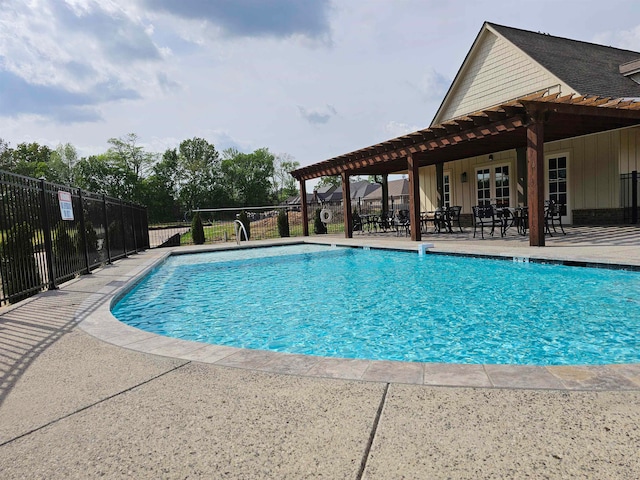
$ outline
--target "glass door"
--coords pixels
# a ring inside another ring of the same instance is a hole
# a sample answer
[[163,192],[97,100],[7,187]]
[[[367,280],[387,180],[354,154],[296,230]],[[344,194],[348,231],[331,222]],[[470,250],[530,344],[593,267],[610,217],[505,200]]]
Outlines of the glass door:
[[510,168],[510,164],[503,164],[494,166],[476,169],[476,183],[477,205],[494,205],[499,208],[504,207],[508,207],[511,205]]
[[547,200],[554,201],[558,204],[564,206],[561,211],[563,217],[562,219],[563,223],[571,223],[568,214],[569,210],[568,201],[568,154],[562,154],[547,157],[547,175],[546,190]]

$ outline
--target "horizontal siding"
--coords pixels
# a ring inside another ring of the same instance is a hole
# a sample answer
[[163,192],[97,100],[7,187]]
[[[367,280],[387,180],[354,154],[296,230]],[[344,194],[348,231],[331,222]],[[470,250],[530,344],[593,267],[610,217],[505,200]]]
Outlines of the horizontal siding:
[[619,167],[620,173],[628,173],[640,170],[640,126],[620,131],[620,156]]
[[[446,120],[477,111],[527,94],[536,91],[552,87],[559,84],[559,80],[534,62],[520,50],[506,40],[486,30],[482,40],[474,54],[467,62],[455,88],[449,94],[445,100],[445,106],[434,122],[441,123]],[[561,85],[561,91],[569,90],[566,85]]]

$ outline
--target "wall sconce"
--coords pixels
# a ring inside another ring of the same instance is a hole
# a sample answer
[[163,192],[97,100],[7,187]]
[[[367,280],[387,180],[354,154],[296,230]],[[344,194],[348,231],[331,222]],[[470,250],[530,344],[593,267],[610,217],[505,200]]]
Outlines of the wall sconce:
[[492,154],[490,154],[488,158],[489,161],[492,162],[494,158]]
[[461,178],[461,183],[466,183],[467,181],[467,172],[463,172],[461,175],[460,180]]

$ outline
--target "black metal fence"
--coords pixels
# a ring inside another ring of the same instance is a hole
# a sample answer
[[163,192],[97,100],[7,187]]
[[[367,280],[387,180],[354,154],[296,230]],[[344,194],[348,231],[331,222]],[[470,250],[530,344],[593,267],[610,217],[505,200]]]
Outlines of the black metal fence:
[[620,190],[621,194],[621,205],[623,208],[623,217],[625,223],[638,224],[638,190],[639,184],[637,171],[632,171],[632,172],[620,175],[621,182],[621,186]]
[[19,301],[45,289],[54,289],[59,284],[80,274],[87,273],[101,265],[126,256],[149,247],[147,208],[117,199],[7,172],[0,171],[0,306]]
[[[278,215],[283,209],[287,215],[287,222],[289,226],[289,237],[303,236],[303,223],[300,205],[280,205],[274,206],[234,208],[198,209],[204,225],[205,244],[232,242],[237,241],[234,223],[240,213],[245,211],[251,240],[272,239],[282,237],[278,227]],[[318,204],[316,203],[307,205],[309,235],[328,234],[344,234],[344,213],[342,201]],[[194,244],[191,233],[191,221],[194,210],[185,221],[166,225],[149,226],[150,247],[171,247]],[[360,214],[382,214],[382,202],[378,200],[369,200],[355,199],[351,201],[352,212]],[[387,212],[392,213],[397,210],[408,210],[408,195],[390,196]],[[322,210],[330,212],[323,218],[326,222],[317,221]]]

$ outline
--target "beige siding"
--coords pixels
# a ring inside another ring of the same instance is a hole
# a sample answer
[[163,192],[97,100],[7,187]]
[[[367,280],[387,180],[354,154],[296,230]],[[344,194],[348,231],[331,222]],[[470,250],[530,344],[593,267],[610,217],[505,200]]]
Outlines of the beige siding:
[[620,158],[619,167],[620,173],[628,173],[640,170],[640,126],[620,131]]
[[554,91],[568,92],[570,88],[531,59],[508,41],[490,31],[486,30],[462,68],[452,89],[447,96],[440,111],[434,120],[435,124],[470,113],[543,89],[555,87]]

